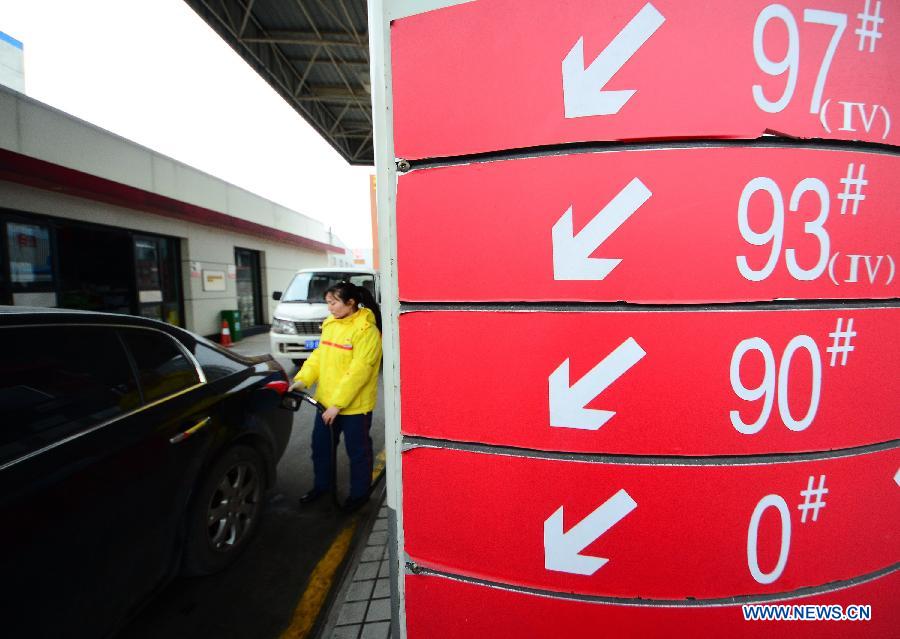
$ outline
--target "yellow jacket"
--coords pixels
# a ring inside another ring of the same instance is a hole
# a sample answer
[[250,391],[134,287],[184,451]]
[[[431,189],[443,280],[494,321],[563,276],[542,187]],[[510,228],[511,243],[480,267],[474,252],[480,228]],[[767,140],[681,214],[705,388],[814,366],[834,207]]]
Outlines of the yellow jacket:
[[326,407],[339,406],[341,414],[360,414],[373,411],[376,403],[378,374],[382,355],[381,336],[376,326],[374,314],[369,309],[361,308],[356,312],[340,320],[330,316],[324,321],[319,345],[303,365],[295,377],[296,381],[302,381],[307,388],[318,382],[314,397]]

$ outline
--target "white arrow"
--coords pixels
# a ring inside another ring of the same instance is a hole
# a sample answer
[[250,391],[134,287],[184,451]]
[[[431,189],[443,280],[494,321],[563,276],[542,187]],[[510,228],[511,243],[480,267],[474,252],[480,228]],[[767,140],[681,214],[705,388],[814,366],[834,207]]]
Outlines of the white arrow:
[[563,532],[563,510],[562,506],[544,522],[545,569],[582,575],[592,575],[609,561],[605,558],[580,555],[579,553],[636,508],[637,504],[625,490],[621,489],[613,496],[567,532]]
[[568,209],[552,228],[554,280],[603,280],[623,260],[615,258],[591,258],[590,255],[607,239],[642,205],[653,195],[640,179],[635,178],[625,187],[576,235],[574,232],[572,206]]
[[585,69],[583,46],[584,37],[578,40],[562,62],[565,117],[570,118],[616,114],[636,91],[632,90],[602,91],[605,85],[653,34],[666,20],[652,4],[647,3],[617,35],[589,66]]
[[588,409],[584,407],[644,357],[646,353],[634,339],[630,337],[570,388],[569,358],[565,360],[549,377],[549,391],[550,425],[556,427],[596,430],[600,428],[616,414],[614,411]]
[[894,477],[894,480],[897,485],[900,486],[900,469],[898,469],[898,470]]

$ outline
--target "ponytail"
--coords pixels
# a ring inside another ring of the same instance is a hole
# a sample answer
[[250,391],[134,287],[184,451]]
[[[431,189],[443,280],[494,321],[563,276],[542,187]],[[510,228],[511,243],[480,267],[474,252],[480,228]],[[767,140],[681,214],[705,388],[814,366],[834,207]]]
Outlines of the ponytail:
[[341,281],[329,288],[325,293],[331,293],[345,303],[352,299],[362,306],[372,311],[374,315],[377,327],[380,333],[382,329],[382,322],[380,309],[378,304],[375,299],[373,292],[364,286],[359,286],[347,281]]
[[367,308],[373,312],[378,330],[381,332],[382,328],[382,324],[380,308],[372,292],[364,286],[355,287],[359,293],[359,300],[363,307]]

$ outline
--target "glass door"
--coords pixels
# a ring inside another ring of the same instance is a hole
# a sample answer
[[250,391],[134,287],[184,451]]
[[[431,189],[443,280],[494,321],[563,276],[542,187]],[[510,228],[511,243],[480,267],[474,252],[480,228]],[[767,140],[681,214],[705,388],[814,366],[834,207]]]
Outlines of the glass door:
[[263,325],[260,262],[260,252],[248,249],[235,248],[236,278],[238,305],[242,327],[246,328]]
[[133,235],[139,315],[165,321],[174,325],[181,325],[179,267],[177,240],[158,236]]

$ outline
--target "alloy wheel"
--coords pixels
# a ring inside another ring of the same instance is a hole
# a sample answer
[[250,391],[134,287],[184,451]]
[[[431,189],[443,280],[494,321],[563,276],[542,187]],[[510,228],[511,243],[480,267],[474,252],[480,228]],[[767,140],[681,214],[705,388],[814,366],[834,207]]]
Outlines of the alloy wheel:
[[240,544],[251,529],[259,513],[261,504],[262,484],[255,465],[242,461],[235,464],[223,475],[210,500],[207,517],[208,539],[212,548],[220,552],[227,552]]

